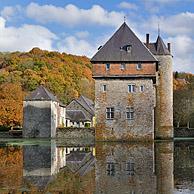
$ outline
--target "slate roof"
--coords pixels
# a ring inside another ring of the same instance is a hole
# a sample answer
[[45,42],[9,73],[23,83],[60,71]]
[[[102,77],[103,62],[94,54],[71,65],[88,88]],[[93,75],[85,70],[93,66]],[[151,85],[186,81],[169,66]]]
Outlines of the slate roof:
[[[147,48],[138,38],[125,22],[121,25],[121,26],[105,44],[105,45],[101,47],[97,53],[95,54],[91,60],[91,62],[142,62],[156,62],[157,60]],[[127,51],[126,47],[131,46],[131,52]]]
[[154,43],[149,43],[148,46],[149,50],[153,53],[151,54],[158,55],[171,55],[168,49],[160,36],[158,36],[157,41]]
[[44,87],[43,86],[39,86],[38,88],[25,98],[25,100],[29,101],[38,100],[45,100],[58,101],[58,99],[50,92]]
[[[78,99],[74,99],[72,102],[74,101],[82,106],[85,110],[91,114],[91,116],[94,116],[95,114],[94,106],[94,102],[88,98],[84,96],[80,96]],[[69,110],[75,110],[71,108],[71,103],[68,105],[67,105],[66,109]]]
[[88,121],[92,120],[86,116],[82,110],[66,110],[66,118],[67,118],[73,122]]
[[94,116],[95,114],[94,106],[94,102],[90,99],[84,96],[80,96],[77,100],[80,104],[81,103],[82,106],[86,109]]

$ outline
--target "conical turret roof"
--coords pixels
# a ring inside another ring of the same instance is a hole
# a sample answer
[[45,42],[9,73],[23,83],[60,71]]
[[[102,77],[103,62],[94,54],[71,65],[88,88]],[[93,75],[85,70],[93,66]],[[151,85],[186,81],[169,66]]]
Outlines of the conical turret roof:
[[105,44],[102,48],[100,48],[98,52],[95,54],[91,60],[91,62],[153,62],[157,61],[156,59],[143,43],[142,43],[134,33],[128,26],[125,22],[121,25],[121,26]]
[[158,36],[156,43],[156,52],[157,50],[156,54],[161,55],[170,55],[170,53],[165,44],[160,36]]
[[171,54],[165,44],[160,36],[158,35],[157,39],[155,43],[149,43],[148,47],[149,49],[152,53],[152,54],[157,55],[171,55]]

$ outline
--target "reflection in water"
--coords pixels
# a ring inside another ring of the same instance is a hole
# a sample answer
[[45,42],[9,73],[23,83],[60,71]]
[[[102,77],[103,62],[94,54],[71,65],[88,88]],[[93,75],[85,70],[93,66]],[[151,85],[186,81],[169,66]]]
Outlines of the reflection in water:
[[153,148],[152,144],[142,145],[144,144],[101,144],[97,144],[96,147],[96,193],[143,193],[156,193],[156,177],[154,173],[154,169],[153,160],[154,156]]
[[175,143],[174,166],[175,185],[176,191],[179,191],[183,193],[194,193],[194,142],[177,142],[179,143]]
[[173,193],[174,185],[173,166],[173,155],[174,149],[173,142],[160,142],[155,144],[155,162],[157,185],[157,189],[158,193],[165,194],[171,194]]
[[88,194],[92,193],[101,194],[125,194],[136,194],[141,193],[146,194],[159,193],[163,194],[191,192],[194,190],[193,183],[194,177],[193,173],[194,167],[194,143],[160,142],[153,144],[132,144],[110,143],[97,143],[95,147],[91,145],[77,146],[58,145],[54,140],[43,144],[12,146],[11,145],[0,147],[0,193],[21,193],[22,191],[38,193],[64,193]]

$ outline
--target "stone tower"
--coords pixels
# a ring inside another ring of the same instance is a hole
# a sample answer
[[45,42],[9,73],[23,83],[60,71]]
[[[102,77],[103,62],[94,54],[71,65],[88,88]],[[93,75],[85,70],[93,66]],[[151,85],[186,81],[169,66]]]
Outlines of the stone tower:
[[95,80],[95,102],[96,124],[96,139],[101,140],[125,140],[138,139],[154,140],[154,120],[155,98],[155,89],[157,65],[158,61],[149,50],[138,38],[127,25],[125,21],[111,38],[106,42],[104,46],[100,47],[98,51],[91,60],[93,64],[93,77]]
[[148,48],[157,59],[158,61],[158,70],[157,74],[156,91],[156,95],[155,124],[155,139],[168,139],[173,138],[173,77],[172,60],[172,56],[170,52],[170,43],[168,43],[168,49],[159,35],[155,43],[149,43],[149,36],[147,33],[146,44]]

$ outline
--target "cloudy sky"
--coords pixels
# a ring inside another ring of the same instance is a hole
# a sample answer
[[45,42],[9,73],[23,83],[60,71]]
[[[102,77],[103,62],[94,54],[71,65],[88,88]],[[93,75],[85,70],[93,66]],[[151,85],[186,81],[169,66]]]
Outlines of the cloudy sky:
[[158,23],[160,27],[160,33],[166,43],[171,41],[172,45],[172,50],[174,57],[174,70],[194,73],[194,0],[128,0],[124,1],[120,0],[36,0],[32,1],[28,0],[0,0],[0,51],[28,51],[34,47],[38,47],[42,49],[53,50],[91,57],[96,51],[99,46],[104,44],[107,40],[124,21],[124,16],[126,16],[126,21],[129,26],[137,35],[143,41],[145,41],[145,34],[150,33],[151,37],[151,41],[155,41],[158,34]]

